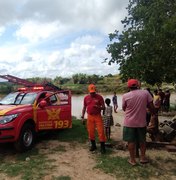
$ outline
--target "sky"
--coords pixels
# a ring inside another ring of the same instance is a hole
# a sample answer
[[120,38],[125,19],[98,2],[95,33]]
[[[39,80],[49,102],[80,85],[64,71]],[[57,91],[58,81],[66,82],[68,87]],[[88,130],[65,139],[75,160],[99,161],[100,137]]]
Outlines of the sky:
[[108,34],[112,33],[116,30],[123,31],[123,26],[120,20],[123,20],[127,14],[127,10],[128,0],[0,0],[0,75],[5,75],[9,74],[20,78],[43,77],[54,78],[57,76],[66,77],[70,77],[75,74],[80,73],[90,75],[95,74],[99,75],[118,74],[118,65],[116,64],[108,65],[108,63],[103,63],[103,60],[110,57],[106,49],[108,43],[110,43]]

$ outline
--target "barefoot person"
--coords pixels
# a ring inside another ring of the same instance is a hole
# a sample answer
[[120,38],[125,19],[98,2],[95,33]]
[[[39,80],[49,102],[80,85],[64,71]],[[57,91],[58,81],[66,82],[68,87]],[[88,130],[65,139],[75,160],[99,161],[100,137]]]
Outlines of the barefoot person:
[[91,142],[90,152],[91,151],[93,151],[97,149],[95,139],[95,130],[99,131],[98,132],[98,135],[101,146],[101,152],[102,154],[105,153],[105,138],[103,120],[102,121],[101,111],[105,111],[105,106],[103,97],[100,95],[96,93],[96,88],[94,84],[90,84],[88,87],[88,89],[90,94],[84,97],[84,100],[82,112],[82,117],[81,117],[84,124],[84,116],[87,109],[87,127],[89,138],[89,139]]
[[135,154],[136,150],[135,149],[136,143],[139,143],[141,155],[140,153],[140,163],[147,163],[148,161],[145,155],[146,149],[146,109],[148,106],[152,114],[154,114],[154,110],[153,101],[152,97],[147,90],[143,90],[139,89],[139,85],[138,80],[134,79],[130,79],[127,83],[128,88],[131,91],[123,95],[122,100],[122,107],[125,112],[124,124],[123,131],[123,140],[128,142],[128,148],[130,156],[130,159],[127,161],[132,165],[136,165]]
[[106,98],[105,100],[106,108],[105,106],[104,119],[104,125],[106,137],[107,140],[110,140],[111,134],[111,126],[115,125],[114,124],[112,113],[113,109],[111,105],[111,100],[108,98]]

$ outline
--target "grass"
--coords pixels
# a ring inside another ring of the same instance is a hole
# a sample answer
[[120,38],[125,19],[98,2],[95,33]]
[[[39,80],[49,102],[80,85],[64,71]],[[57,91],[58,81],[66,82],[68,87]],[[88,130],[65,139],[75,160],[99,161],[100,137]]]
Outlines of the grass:
[[[149,164],[143,165],[138,164],[132,168],[130,164],[126,163],[128,159],[126,157],[114,156],[108,154],[108,155],[101,156],[97,157],[97,162],[96,168],[98,168],[102,170],[106,173],[113,174],[117,179],[130,180],[134,180],[138,179],[142,180],[151,179],[158,179],[165,180],[170,179],[170,176],[175,176],[175,165],[176,161],[172,159],[166,160],[160,159],[160,161],[152,160]],[[168,162],[170,162],[170,168],[168,169],[163,166],[163,164],[167,166]]]
[[[53,147],[48,148],[48,141],[53,140],[57,140],[61,142],[68,142],[75,145],[75,142],[82,144],[86,144],[88,136],[86,128],[82,125],[80,120],[76,120],[76,118],[73,118],[73,125],[72,129],[67,129],[60,131],[50,132],[44,133],[40,136],[39,136],[37,144],[39,144],[42,142],[43,147],[37,146],[31,150],[25,153],[17,154],[13,151],[4,151],[5,153],[0,153],[0,173],[6,174],[8,178],[18,177],[23,180],[36,179],[41,179],[47,175],[55,171],[55,167],[54,163],[55,159],[48,159],[48,154],[52,154],[57,152],[62,153],[66,152],[66,148],[64,145],[60,145]],[[117,154],[120,150],[117,151],[112,148],[107,148],[107,152],[105,155],[95,154],[91,154],[97,163],[95,167],[107,173],[114,175],[118,179],[128,180],[139,179],[141,180],[146,179],[156,179],[167,180],[171,179],[171,176],[176,176],[175,163],[176,165],[176,155],[173,155],[173,158],[167,158],[162,156],[158,150],[158,154],[154,159],[150,159],[150,163],[146,165],[138,165],[134,167],[127,163],[127,156],[123,157]],[[71,176],[59,176],[57,177],[53,176],[51,180],[71,180]],[[48,151],[38,151],[43,149]]]
[[[34,149],[25,153],[11,155],[11,158],[7,157],[7,155],[2,158],[1,159],[0,169],[0,173],[4,173],[8,175],[6,176],[13,177],[20,176],[22,180],[23,178],[24,180],[35,179],[40,179],[44,176],[53,168],[51,164],[51,159],[50,161],[48,160],[46,155],[42,154],[39,154],[37,149],[34,148]],[[6,160],[7,158],[8,160],[8,161]]]

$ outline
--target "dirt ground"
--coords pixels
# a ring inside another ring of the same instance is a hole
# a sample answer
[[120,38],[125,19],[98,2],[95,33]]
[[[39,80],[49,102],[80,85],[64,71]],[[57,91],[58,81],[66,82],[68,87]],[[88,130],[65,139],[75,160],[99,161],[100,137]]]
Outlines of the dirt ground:
[[[54,176],[56,178],[62,176],[70,177],[73,180],[116,180],[117,178],[111,174],[107,174],[100,170],[94,167],[97,165],[96,158],[98,152],[94,154],[90,152],[89,151],[89,143],[81,144],[70,142],[60,142],[56,140],[49,140],[51,141],[43,142],[37,144],[37,149],[39,149],[41,153],[47,154],[49,159],[54,160],[52,159],[56,160],[51,162],[54,167],[55,165],[54,171],[49,172],[47,176],[44,177],[44,180],[53,180]],[[122,124],[124,115],[123,111],[119,110],[117,114],[114,114],[114,120],[115,124],[112,128],[112,134],[111,138],[115,141],[120,142],[122,142]],[[116,149],[115,152],[115,156],[128,157],[128,153],[127,149],[123,149],[125,147],[123,142],[122,145],[122,149]],[[1,174],[1,175],[0,179],[7,180],[17,180],[21,179],[19,177],[11,178],[7,178],[7,176]],[[149,150],[146,154],[150,154],[150,158],[151,158],[157,155],[157,150]],[[59,146],[63,146],[65,150],[66,151],[60,152],[62,151],[54,151],[51,155],[51,150],[58,147]],[[164,156],[162,157],[170,157],[171,155],[170,153],[165,150],[159,152]],[[99,143],[97,146],[98,146],[99,149]]]
[[[62,143],[66,148],[66,152],[61,153],[57,154],[50,154],[48,158],[55,159],[57,160],[53,163],[57,166],[55,172],[49,175],[44,178],[46,180],[51,180],[53,176],[56,177],[63,176],[67,176],[71,177],[72,180],[83,180],[81,179],[88,180],[104,180],[108,179],[111,180],[115,180],[116,178],[101,171],[97,169],[94,169],[96,162],[94,158],[95,155],[90,153],[87,148],[86,146],[81,146],[77,144],[74,148],[68,143]],[[49,142],[54,144],[56,146],[55,142]]]
[[[89,147],[89,143],[83,145],[77,144],[76,143],[73,147],[73,143],[61,143],[57,141],[50,141],[48,146],[48,143],[47,146],[48,147],[58,146],[58,143],[63,146],[66,147],[66,151],[61,153],[56,153],[47,155],[52,159],[55,159],[54,165],[56,165],[56,170],[51,174],[47,175],[44,179],[47,180],[51,180],[53,176],[56,177],[63,176],[67,176],[71,177],[72,180],[83,180],[81,179],[88,180],[116,180],[117,178],[110,174],[106,174],[102,171],[99,170],[95,168],[97,162],[95,161],[96,154],[92,154],[88,149]],[[121,110],[116,114],[114,114],[115,126],[112,127],[112,139],[118,142],[122,143],[120,144],[122,149],[116,150],[115,151],[115,155],[123,157],[128,157],[128,152],[126,148],[124,151],[124,142],[122,142],[122,124],[123,120],[124,114]],[[150,154],[150,158],[151,158],[158,154],[157,150],[150,150],[146,152]],[[166,157],[170,158],[171,154],[165,150],[161,150],[161,154],[166,158]],[[43,150],[48,151],[48,148],[44,148]],[[42,146],[40,148],[42,151]],[[41,146],[43,145],[38,145]]]
[[[54,165],[56,165],[56,169],[54,173],[48,175],[43,179],[46,180],[51,180],[53,176],[56,177],[63,176],[67,176],[71,177],[72,180],[83,180],[81,179],[88,180],[117,180],[115,179],[117,178],[112,175],[108,174],[106,174],[98,169],[94,168],[95,167],[97,162],[96,162],[95,158],[96,154],[89,152],[89,143],[83,144],[85,145],[79,144],[75,144],[73,147],[73,143],[69,143],[54,141],[49,141],[49,146],[47,143],[47,147],[57,147],[59,145],[58,144],[63,146],[67,149],[66,150],[65,152],[59,153],[49,154],[49,159],[55,159]],[[112,139],[119,140],[121,139],[121,127],[117,126],[113,126],[115,127],[112,127]],[[123,118],[123,114],[124,113],[120,112],[117,114],[113,116],[117,117],[115,119],[115,124],[118,123],[122,124],[121,123]],[[43,148],[44,152],[50,150],[47,148],[47,149]],[[124,157],[124,152],[120,151],[118,152],[123,154]],[[42,146],[40,143],[40,148],[42,152]],[[99,149],[99,143],[97,146],[98,146]],[[127,151],[126,154],[127,156]]]
[[[89,180],[115,180],[116,178],[112,175],[106,174],[103,172],[99,170],[94,168],[96,164],[95,158],[96,154],[92,154],[88,149],[89,149],[89,145],[88,141],[87,144],[83,145],[77,144],[73,147],[74,146],[70,143],[61,143],[64,147],[66,147],[66,152],[64,152],[57,154],[51,154],[50,153],[49,158],[54,159],[56,159],[55,165],[57,166],[57,170],[52,174],[49,175],[45,177],[45,180],[50,180],[54,175],[55,177],[62,176],[70,176],[72,180],[82,180],[80,179]],[[114,139],[121,139],[121,127],[115,125],[112,129],[112,138]],[[123,117],[123,114],[119,112],[119,113],[118,117],[116,114],[117,120],[116,118],[115,122],[121,122]],[[50,146],[56,146],[58,145],[54,143],[56,142],[51,142]],[[60,143],[60,142],[57,141],[57,143]]]

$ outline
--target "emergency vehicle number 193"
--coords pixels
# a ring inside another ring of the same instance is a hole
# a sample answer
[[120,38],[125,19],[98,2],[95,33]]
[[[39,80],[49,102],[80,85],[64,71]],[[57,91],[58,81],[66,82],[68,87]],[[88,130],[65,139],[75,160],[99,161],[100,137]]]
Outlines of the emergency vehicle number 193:
[[54,121],[55,125],[55,128],[59,129],[62,128],[68,128],[69,126],[69,121],[67,120],[61,120],[57,121]]

